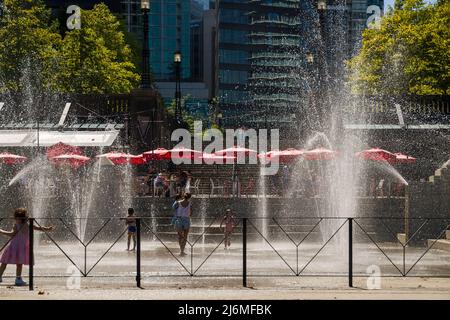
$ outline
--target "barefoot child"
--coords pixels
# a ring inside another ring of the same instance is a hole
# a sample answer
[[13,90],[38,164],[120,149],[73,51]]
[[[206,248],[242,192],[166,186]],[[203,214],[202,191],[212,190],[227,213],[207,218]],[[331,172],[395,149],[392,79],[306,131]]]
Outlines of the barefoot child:
[[128,229],[127,250],[128,251],[130,251],[130,244],[132,238],[133,240],[133,247],[132,251],[135,251],[136,243],[136,233],[137,229],[136,224],[136,219],[134,215],[134,209],[129,207],[128,211],[128,215],[126,219],[125,217],[127,227]]
[[174,213],[172,220],[172,224],[174,225],[178,235],[178,240],[180,248],[180,256],[184,256],[186,255],[185,251],[185,247],[187,242],[190,226],[190,218],[192,214],[191,202],[190,201],[191,196],[188,192],[180,199],[175,201],[173,205]]
[[[29,256],[29,228],[27,210],[24,208],[17,208],[14,213],[15,224],[11,231],[7,231],[0,229],[0,234],[2,234],[11,237],[11,240],[4,250],[0,258],[0,282],[2,282],[2,276],[8,264],[16,264],[16,275],[15,286],[24,286],[28,284],[24,281],[23,281],[21,276],[22,270],[22,265],[30,265]],[[49,231],[53,230],[54,226],[44,227],[33,225],[33,229],[39,231]]]
[[225,225],[223,229],[224,231],[224,236],[225,250],[226,250],[230,247],[231,241],[230,239],[233,231],[236,225],[234,216],[232,213],[231,209],[226,209],[226,211],[220,225],[221,229],[223,225]]

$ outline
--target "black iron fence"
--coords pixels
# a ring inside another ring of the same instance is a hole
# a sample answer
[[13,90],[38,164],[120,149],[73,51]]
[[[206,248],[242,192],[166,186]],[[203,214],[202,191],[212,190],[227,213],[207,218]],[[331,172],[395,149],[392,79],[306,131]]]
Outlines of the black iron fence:
[[[378,275],[382,277],[409,276],[434,277],[450,277],[450,247],[442,247],[450,224],[450,218],[414,218],[415,230],[405,230],[405,220],[397,218],[377,217],[312,217],[236,218],[233,233],[233,251],[228,255],[217,249],[224,244],[225,238],[220,224],[221,217],[192,218],[192,232],[186,243],[187,257],[177,255],[178,246],[176,232],[170,225],[171,217],[136,217],[136,241],[135,256],[128,256],[127,267],[134,267],[136,286],[141,287],[143,278],[172,276],[207,277],[241,277],[243,286],[247,287],[248,277],[321,276],[348,277],[348,285],[352,288],[354,277],[369,276],[363,271],[374,259],[378,264],[383,257],[383,268],[394,271]],[[74,230],[74,225],[81,225],[82,219],[71,223],[61,218],[29,218],[28,238],[29,242],[29,289],[33,290],[35,282],[35,255],[43,250],[42,242],[52,245],[77,269],[82,277],[97,277],[91,273],[128,231],[123,218],[98,218],[86,219],[84,225],[95,224],[89,231],[85,228],[80,237],[81,228]],[[73,252],[65,247],[69,237],[81,245],[81,263],[72,257]],[[422,232],[428,232],[427,227],[431,224],[441,226],[432,239],[421,239]],[[212,271],[202,274],[202,269],[214,256],[218,256]],[[155,272],[145,272],[144,255],[151,258]],[[40,229],[46,224],[57,224],[60,230],[51,232]],[[156,248],[165,253],[165,258],[159,262],[152,255]],[[98,255],[88,267],[88,250],[95,250]],[[17,234],[10,237],[0,248],[0,253],[4,251]],[[334,267],[335,263],[343,267],[331,273],[326,267]],[[319,266],[311,273],[310,266],[321,259]],[[177,265],[182,274],[171,271],[172,263]],[[36,241],[36,230],[43,231],[42,239]],[[107,272],[106,276],[130,276],[131,273],[115,275]],[[101,248],[92,248],[97,240],[102,242]],[[324,250],[329,250],[332,254],[324,256]],[[11,219],[0,219],[1,224]],[[380,233],[380,226],[385,231]]]

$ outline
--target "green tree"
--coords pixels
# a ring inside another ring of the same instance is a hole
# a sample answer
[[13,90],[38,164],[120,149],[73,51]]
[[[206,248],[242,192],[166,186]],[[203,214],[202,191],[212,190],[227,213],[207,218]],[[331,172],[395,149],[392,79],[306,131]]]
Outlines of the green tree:
[[127,93],[138,85],[140,77],[133,62],[133,53],[126,41],[125,36],[121,29],[120,21],[111,13],[106,5],[100,3],[91,10],[81,10],[81,28],[67,32],[62,42],[61,51],[61,71],[58,76],[58,85],[60,90],[65,92],[86,93]]
[[354,93],[379,94],[398,94],[411,93],[423,95],[428,94],[435,94],[439,95],[450,94],[450,27],[450,0],[438,0],[435,4],[429,5],[422,0],[396,0],[393,10],[389,11],[382,19],[379,28],[368,29],[363,32],[362,48],[358,54],[348,62],[349,72],[349,82]]
[[23,90],[24,82],[22,81],[26,73],[32,74],[33,85],[44,89],[50,87],[55,79],[55,66],[58,60],[58,51],[61,40],[58,30],[58,24],[51,20],[51,14],[50,10],[46,8],[42,0],[4,0],[4,10],[0,22],[0,91],[19,91]]

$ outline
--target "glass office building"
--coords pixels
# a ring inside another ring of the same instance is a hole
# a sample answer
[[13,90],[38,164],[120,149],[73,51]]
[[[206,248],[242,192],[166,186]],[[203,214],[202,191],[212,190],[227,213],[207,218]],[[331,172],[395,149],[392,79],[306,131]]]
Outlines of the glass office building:
[[[182,52],[182,78],[186,79],[190,77],[190,29],[191,7],[191,0],[150,0],[151,12],[150,10],[149,29],[150,35],[149,39],[150,43],[150,60],[153,76],[156,81],[173,81],[174,77],[173,56],[176,51]],[[129,31],[137,34],[140,40],[142,37],[142,14],[140,8],[140,0],[121,0],[122,6],[122,15],[124,16],[126,25]]]
[[301,4],[297,1],[287,0],[272,1],[266,0],[254,0],[249,2],[256,9],[248,13],[251,30],[248,35],[248,41],[253,49],[249,55],[250,75],[248,79],[248,87],[252,117],[255,121],[264,122],[265,127],[274,121],[278,122],[290,119],[295,108],[301,103],[302,81],[302,72],[303,51],[302,30],[303,22],[299,13]]
[[180,51],[182,55],[182,62],[181,67],[182,79],[188,79],[190,76],[190,12],[191,4],[190,0],[151,0],[150,29],[150,36],[151,66],[156,81],[174,80],[173,55],[176,51]]
[[252,123],[271,122],[271,114],[274,120],[289,123],[289,119],[300,108],[304,108],[307,102],[304,93],[306,84],[304,80],[311,71],[306,59],[306,53],[313,52],[316,56],[316,68],[319,52],[323,53],[327,68],[323,73],[336,79],[342,78],[345,60],[354,52],[357,47],[368,17],[367,9],[369,5],[379,5],[382,13],[384,0],[328,0],[326,10],[319,14],[317,0],[219,0],[209,5],[218,11],[218,77],[215,82],[222,111],[228,123]]
[[300,93],[302,85],[300,79],[301,64],[303,60],[302,49],[305,45],[302,37],[304,25],[300,17],[302,2],[298,0],[281,0],[277,1],[259,0],[238,1],[234,0],[221,0],[215,4],[218,11],[218,54],[219,68],[217,89],[222,111],[227,122],[242,122],[262,123],[267,124],[275,119],[279,122],[286,118],[291,117],[293,108],[299,104],[301,99]]
[[190,81],[202,81],[203,79],[203,14],[204,10],[203,3],[201,2],[191,0],[191,6],[190,39],[190,57],[191,61],[190,64],[191,68]]
[[249,21],[249,17],[247,13],[251,11],[251,6],[245,1],[237,1],[226,0],[215,3],[215,7],[218,11],[218,33],[217,37],[218,43],[218,60],[218,68],[216,89],[220,104],[225,116],[229,117],[238,116],[243,109],[248,109],[250,105],[249,100],[248,81],[250,70],[249,58],[252,51],[252,47],[248,40],[248,35],[251,29]]
[[360,46],[362,32],[367,26],[367,16],[374,13],[368,13],[368,8],[371,6],[376,6],[380,9],[380,13],[384,12],[384,0],[352,0],[350,5],[351,5],[350,11],[351,13],[350,20],[351,18],[350,27],[350,48],[353,54],[356,53]]

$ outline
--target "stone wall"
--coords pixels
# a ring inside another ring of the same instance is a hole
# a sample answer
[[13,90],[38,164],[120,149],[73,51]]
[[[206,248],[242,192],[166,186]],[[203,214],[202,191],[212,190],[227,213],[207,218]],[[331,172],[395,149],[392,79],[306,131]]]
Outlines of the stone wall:
[[[407,239],[415,235],[411,242],[423,242],[429,239],[436,239],[444,234],[443,230],[450,224],[450,159],[442,167],[435,171],[434,175],[430,176],[427,181],[415,182],[411,182],[407,189],[405,219],[405,226]],[[420,227],[426,220],[426,218],[431,218],[421,229]]]

